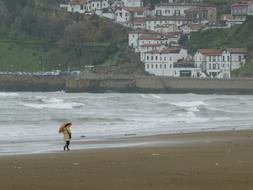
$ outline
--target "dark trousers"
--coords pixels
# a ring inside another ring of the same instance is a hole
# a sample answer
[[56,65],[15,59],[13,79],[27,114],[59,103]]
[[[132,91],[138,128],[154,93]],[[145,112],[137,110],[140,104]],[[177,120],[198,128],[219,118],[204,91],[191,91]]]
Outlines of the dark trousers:
[[66,143],[64,147],[64,150],[67,150],[65,149],[69,150],[70,141],[66,141]]

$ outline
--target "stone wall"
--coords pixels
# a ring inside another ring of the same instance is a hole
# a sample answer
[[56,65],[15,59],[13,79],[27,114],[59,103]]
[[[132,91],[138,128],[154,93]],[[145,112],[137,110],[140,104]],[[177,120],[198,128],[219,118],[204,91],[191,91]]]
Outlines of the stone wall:
[[56,91],[63,90],[67,92],[108,92],[112,91],[117,92],[130,92],[153,93],[211,93],[234,94],[253,94],[253,79],[238,79],[220,80],[180,78],[157,77],[151,76],[140,76],[136,77],[130,76],[111,76],[83,77],[81,78],[77,77],[55,76],[26,76],[4,75],[0,75],[0,91]]
[[66,81],[65,77],[55,76],[32,76],[12,75],[0,75],[0,91],[55,91],[64,90]]

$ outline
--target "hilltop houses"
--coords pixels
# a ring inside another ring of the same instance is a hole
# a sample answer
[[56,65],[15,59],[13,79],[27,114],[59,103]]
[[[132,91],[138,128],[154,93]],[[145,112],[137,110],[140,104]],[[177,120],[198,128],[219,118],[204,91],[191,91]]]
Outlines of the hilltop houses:
[[247,16],[253,15],[253,0],[240,0],[242,1],[238,1],[238,2],[231,5],[231,13],[229,14],[225,14],[221,15],[221,16],[220,20],[222,24],[228,27],[230,27],[237,24],[243,24],[246,20]]
[[248,15],[253,15],[253,0],[242,0],[231,5],[231,14],[227,14],[221,15],[220,19],[217,18],[217,11],[216,7],[208,4],[204,4],[202,0],[193,0],[189,3],[182,0],[167,0],[167,2],[162,1],[151,10],[150,7],[145,7],[142,0],[69,0],[67,3],[60,6],[70,12],[76,12],[82,14],[95,14],[110,19],[114,22],[129,28],[128,39],[128,44],[130,49],[139,54],[140,60],[145,66],[145,72],[157,76],[180,77],[209,78],[226,79],[231,77],[231,72],[243,66],[246,62],[248,51],[244,48],[229,48],[217,49],[213,48],[207,49],[198,49],[194,55],[187,54],[189,52],[178,44],[182,36],[188,36],[192,32],[218,27],[217,23],[218,19],[223,25],[222,27],[230,27],[235,24],[239,24],[243,23]]
[[234,20],[241,21],[245,21],[248,14],[249,15],[253,15],[253,1],[247,0],[243,0],[237,3],[232,4],[231,7],[231,14]]

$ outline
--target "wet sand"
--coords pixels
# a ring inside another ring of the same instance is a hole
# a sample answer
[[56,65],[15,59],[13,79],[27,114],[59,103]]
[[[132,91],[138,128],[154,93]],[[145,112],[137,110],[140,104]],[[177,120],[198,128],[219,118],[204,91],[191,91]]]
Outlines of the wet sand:
[[0,156],[0,189],[3,190],[72,190],[253,190],[253,131],[231,131],[229,132],[220,132],[174,135],[165,135],[141,138],[130,138],[131,141],[144,142],[152,142],[146,145],[126,148],[119,148],[73,151],[46,154],[9,156]]

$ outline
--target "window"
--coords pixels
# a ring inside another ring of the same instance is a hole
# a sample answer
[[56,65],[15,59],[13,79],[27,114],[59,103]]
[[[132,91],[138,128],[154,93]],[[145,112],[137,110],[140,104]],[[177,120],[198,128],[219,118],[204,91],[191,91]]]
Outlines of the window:
[[209,56],[209,62],[211,62],[211,56]]
[[157,70],[158,66],[156,63],[156,68]]
[[153,56],[151,56],[151,60],[153,60]]
[[209,64],[209,69],[211,69],[211,64]]
[[225,60],[225,56],[223,56],[223,63]]
[[162,69],[162,64],[160,64],[160,69]]
[[216,69],[216,64],[213,64],[213,69]]
[[151,68],[153,69],[153,64],[151,64]]
[[164,64],[164,68],[166,69],[166,64]]
[[230,56],[227,56],[227,61],[230,61]]
[[239,57],[239,61],[241,62],[242,61],[242,57],[240,55]]
[[157,57],[156,55],[155,60],[158,60],[158,56]]
[[149,69],[149,64],[147,64],[147,69]]
[[164,61],[166,61],[166,57],[164,57]]
[[147,60],[149,60],[149,56],[147,56]]

